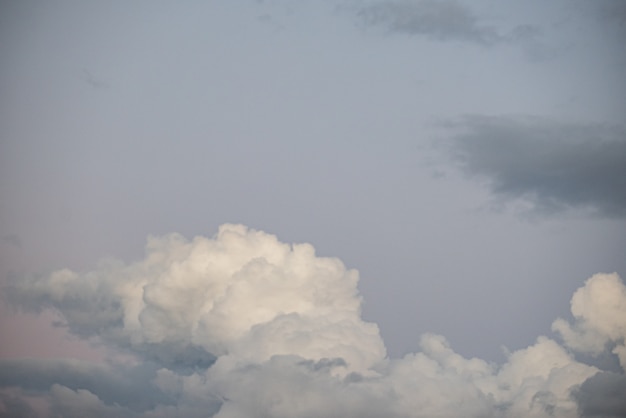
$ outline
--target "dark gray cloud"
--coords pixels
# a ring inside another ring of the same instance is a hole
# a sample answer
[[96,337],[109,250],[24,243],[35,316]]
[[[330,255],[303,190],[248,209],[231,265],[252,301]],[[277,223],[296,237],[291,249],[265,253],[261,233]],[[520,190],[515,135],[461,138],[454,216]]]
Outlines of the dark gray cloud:
[[619,218],[626,217],[626,134],[624,128],[597,124],[564,124],[536,118],[490,117],[472,116],[447,126],[459,130],[453,137],[450,152],[468,174],[488,178],[491,191],[497,196],[506,199],[520,198],[532,203],[534,212],[545,214],[557,212],[570,208],[579,208],[589,210],[600,216]]
[[592,16],[601,19],[602,23],[616,24],[621,26],[626,30],[626,2],[622,0],[598,0],[593,2],[586,2],[582,4],[589,9],[583,9],[583,12],[592,13]]
[[4,393],[0,393],[0,418],[37,418],[38,416],[37,412],[24,400],[21,397]]
[[585,381],[578,390],[574,391],[573,395],[579,406],[579,412],[582,418],[611,418],[626,417],[626,375],[609,372],[600,372]]
[[409,1],[399,1],[381,1],[363,6],[357,12],[359,17],[367,24],[385,26],[389,31],[405,33],[413,35],[423,35],[440,41],[457,40],[474,42],[486,45],[492,44],[503,39],[501,35],[492,27],[481,24],[477,18],[470,9],[456,1],[452,0],[437,1],[433,0]]

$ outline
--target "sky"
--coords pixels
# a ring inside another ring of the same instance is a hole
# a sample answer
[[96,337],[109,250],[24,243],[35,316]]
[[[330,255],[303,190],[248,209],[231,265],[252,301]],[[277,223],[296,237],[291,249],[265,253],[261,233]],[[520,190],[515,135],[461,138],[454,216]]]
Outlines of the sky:
[[626,417],[626,285],[626,3],[620,0],[491,1],[441,0],[285,0],[85,2],[0,1],[0,403],[0,417],[213,417],[220,418],[318,416],[367,417],[531,417]]

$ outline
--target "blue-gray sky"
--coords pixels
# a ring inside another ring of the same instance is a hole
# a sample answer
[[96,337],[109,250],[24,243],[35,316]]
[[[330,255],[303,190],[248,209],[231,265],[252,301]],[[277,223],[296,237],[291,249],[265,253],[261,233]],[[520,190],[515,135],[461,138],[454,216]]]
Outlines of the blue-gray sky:
[[[330,256],[359,271],[363,320],[377,324],[390,358],[421,350],[420,336],[430,332],[444,335],[459,355],[505,362],[502,345],[513,351],[532,345],[538,335],[552,336],[552,320],[570,315],[570,297],[593,274],[603,272],[626,276],[626,48],[626,8],[621,0],[528,2],[406,0],[242,1],[226,2],[3,2],[0,8],[0,244],[3,282],[31,276],[44,277],[56,270],[92,271],[102,257],[114,257],[129,263],[143,258],[146,238],[176,232],[186,236],[213,236],[223,223],[240,223],[275,235],[284,243],[312,243],[319,256]],[[27,339],[15,333],[8,307],[2,307],[3,340]],[[599,378],[585,385],[578,399],[605,380]],[[24,297],[26,307],[45,300],[41,299]]]

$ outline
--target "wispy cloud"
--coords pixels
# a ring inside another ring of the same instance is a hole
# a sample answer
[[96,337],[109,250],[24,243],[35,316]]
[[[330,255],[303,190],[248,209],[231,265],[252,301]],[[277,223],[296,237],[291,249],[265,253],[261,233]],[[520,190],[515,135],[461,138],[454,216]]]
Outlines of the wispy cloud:
[[542,25],[524,22],[504,28],[491,24],[472,8],[470,3],[466,3],[455,0],[376,0],[371,2],[366,2],[348,8],[362,25],[369,27],[380,27],[388,32],[423,38],[438,42],[458,42],[490,47],[498,45],[507,45],[519,48],[530,61],[539,62],[554,59],[560,49],[545,42]]
[[[195,237],[191,242],[178,235],[149,238],[145,259],[130,264],[108,261],[89,273],[62,270],[45,277],[16,280],[10,291],[12,302],[26,309],[54,308],[65,318],[69,331],[83,338],[98,341],[123,352],[131,352],[139,361],[135,367],[61,360],[5,360],[0,363],[0,386],[17,388],[23,392],[47,397],[53,416],[154,417],[294,417],[332,416],[353,417],[453,417],[461,412],[467,417],[575,416],[578,410],[596,411],[591,397],[598,386],[604,388],[604,377],[594,377],[600,369],[577,361],[569,350],[591,351],[587,343],[593,333],[602,347],[611,346],[624,367],[625,316],[613,316],[611,332],[602,332],[603,323],[592,319],[613,315],[615,306],[626,307],[626,287],[617,275],[598,274],[587,281],[572,299],[573,324],[559,319],[554,328],[563,335],[564,344],[542,336],[531,346],[509,354],[507,362],[499,366],[476,358],[468,359],[456,353],[442,335],[428,334],[421,337],[420,351],[396,360],[388,358],[376,324],[364,322],[360,315],[361,301],[357,288],[357,271],[346,269],[339,259],[316,256],[312,245],[280,243],[275,236],[238,225],[223,225],[214,238]],[[7,410],[25,409],[19,398],[0,398]],[[584,310],[578,306],[580,298],[585,299]],[[608,393],[609,401],[622,405]],[[609,296],[615,304],[604,304]]]
[[579,208],[593,211],[597,215],[609,217],[626,217],[626,132],[623,127],[597,124],[565,124],[537,118],[491,117],[471,116],[447,126],[459,131],[453,135],[450,153],[469,175],[486,178],[493,194],[504,199],[523,199],[533,204],[534,213],[548,214],[562,211],[569,208]]
[[541,30],[538,26],[530,24],[523,24],[512,27],[509,31],[504,31],[486,23],[467,5],[455,0],[381,0],[355,6],[351,9],[360,21],[366,25],[383,27],[390,32],[401,33],[414,36],[422,36],[437,41],[453,41],[473,43],[488,46],[503,43],[518,44],[527,49],[532,47],[533,51],[547,48],[539,41]]
[[97,77],[90,71],[84,68],[81,79],[90,86],[95,89],[105,89],[111,86],[108,83]]
[[22,248],[22,241],[20,238],[17,234],[4,234],[6,235],[2,235],[1,240],[7,244],[8,244],[17,248]]
[[622,29],[626,29],[626,3],[622,0],[599,0],[594,2],[584,3],[584,6],[589,7],[594,16],[604,21],[602,23],[616,24],[622,27]]
[[501,35],[492,27],[481,24],[478,19],[467,6],[453,0],[427,0],[413,1],[391,0],[389,1],[379,1],[362,6],[357,11],[358,17],[367,24],[385,26],[389,31],[425,36],[440,41],[455,40],[474,42],[486,45],[492,44],[501,40]]

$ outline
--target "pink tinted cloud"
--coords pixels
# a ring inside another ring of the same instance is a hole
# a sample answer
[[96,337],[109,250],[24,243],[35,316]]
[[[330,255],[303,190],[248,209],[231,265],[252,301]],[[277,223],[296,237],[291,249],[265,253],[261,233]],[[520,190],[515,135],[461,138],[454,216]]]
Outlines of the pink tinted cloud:
[[47,312],[39,316],[13,312],[8,307],[0,305],[0,358],[71,358],[96,362],[103,362],[107,356],[106,349],[94,347],[87,342],[72,337],[62,328],[54,326],[53,322],[57,319],[53,313]]

